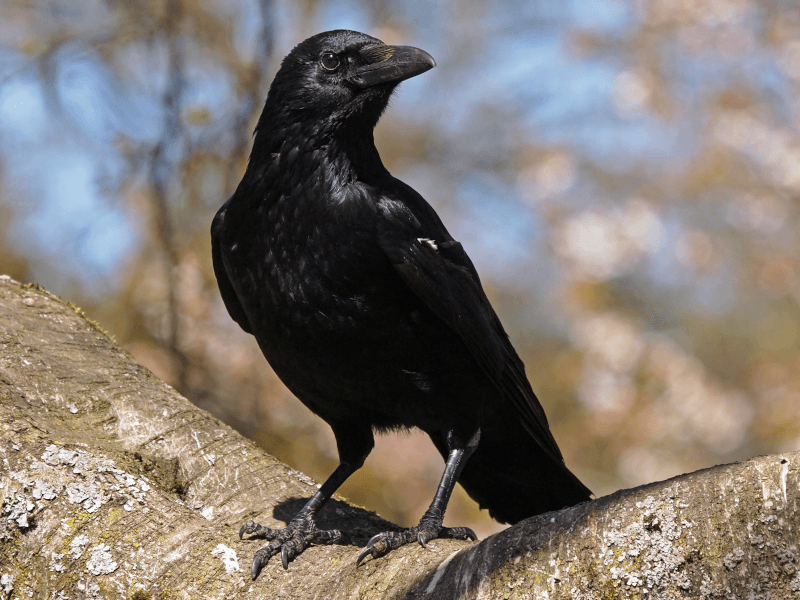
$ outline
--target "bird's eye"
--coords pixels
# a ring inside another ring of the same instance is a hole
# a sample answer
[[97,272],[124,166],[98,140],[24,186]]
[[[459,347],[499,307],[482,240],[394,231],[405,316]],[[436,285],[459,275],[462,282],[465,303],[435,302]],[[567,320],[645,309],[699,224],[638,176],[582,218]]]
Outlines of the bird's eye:
[[330,52],[326,52],[322,54],[320,59],[320,63],[325,70],[330,71],[335,71],[339,67],[340,63],[339,57]]

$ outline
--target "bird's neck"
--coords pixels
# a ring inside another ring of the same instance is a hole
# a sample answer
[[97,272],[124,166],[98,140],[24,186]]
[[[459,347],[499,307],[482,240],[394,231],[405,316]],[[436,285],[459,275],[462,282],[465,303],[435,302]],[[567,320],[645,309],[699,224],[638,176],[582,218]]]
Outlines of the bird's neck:
[[271,124],[286,122],[277,115],[275,119],[262,118],[256,131],[254,143],[246,175],[255,181],[271,181],[272,185],[280,183],[274,178],[292,180],[308,177],[324,177],[326,181],[335,187],[359,181],[373,183],[389,175],[382,162],[374,142],[373,123],[355,122],[330,126],[319,122],[299,120],[285,126],[275,126]]
[[372,129],[356,134],[333,137],[321,143],[318,147],[323,161],[339,181],[340,184],[353,183],[357,181],[372,183],[390,175],[383,164],[374,142]]

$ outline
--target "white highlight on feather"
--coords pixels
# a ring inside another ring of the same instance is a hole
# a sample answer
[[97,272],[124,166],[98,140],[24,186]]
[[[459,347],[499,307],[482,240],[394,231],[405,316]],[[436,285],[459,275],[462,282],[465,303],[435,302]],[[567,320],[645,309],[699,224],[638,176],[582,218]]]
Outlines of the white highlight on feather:
[[438,247],[435,241],[431,239],[427,238],[417,238],[417,240],[421,243],[427,244],[429,246],[434,250],[438,250]]

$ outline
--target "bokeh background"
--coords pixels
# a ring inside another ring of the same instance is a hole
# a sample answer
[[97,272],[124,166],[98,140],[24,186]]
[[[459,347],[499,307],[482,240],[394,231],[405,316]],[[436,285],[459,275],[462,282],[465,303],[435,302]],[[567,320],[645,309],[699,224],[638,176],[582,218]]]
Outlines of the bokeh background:
[[[0,6],[0,272],[43,285],[79,305],[157,375],[297,469],[322,481],[338,462],[329,428],[292,397],[273,374],[253,342],[227,316],[213,280],[208,231],[214,212],[235,188],[248,156],[252,131],[279,60],[299,41],[319,31],[338,28],[359,29],[391,43],[414,44],[433,54],[439,67],[402,85],[375,136],[387,168],[426,196],[471,255],[539,394],[568,464],[598,495],[752,455],[800,449],[800,10],[796,0],[585,0],[551,1],[389,0],[5,0]],[[443,463],[425,436],[413,434],[382,437],[364,469],[342,488],[343,496],[402,524],[415,524],[432,497]],[[481,536],[500,528],[459,491],[445,522],[472,525]]]

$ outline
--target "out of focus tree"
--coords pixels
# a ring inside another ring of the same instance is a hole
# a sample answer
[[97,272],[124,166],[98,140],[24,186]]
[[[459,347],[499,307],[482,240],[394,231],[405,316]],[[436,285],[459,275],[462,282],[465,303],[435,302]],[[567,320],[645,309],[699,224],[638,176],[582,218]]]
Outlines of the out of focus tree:
[[[0,269],[39,282],[79,303],[141,361],[200,406],[210,410],[301,471],[322,479],[336,463],[335,448],[328,427],[292,398],[269,369],[254,342],[229,319],[219,297],[210,264],[208,230],[214,211],[235,188],[247,159],[252,129],[279,61],[296,42],[318,31],[347,26],[391,42],[418,45],[436,56],[438,68],[403,84],[376,134],[388,169],[426,196],[472,256],[526,366],[569,465],[599,494],[721,462],[800,447],[800,301],[798,215],[800,170],[800,9],[795,2],[777,0],[504,2],[484,3],[456,0],[451,3],[239,0],[10,2],[0,8]],[[382,439],[365,469],[343,488],[344,495],[400,523],[416,523],[438,478],[441,461],[424,437]],[[494,527],[463,495],[452,504],[447,521],[471,524],[483,535]]]

